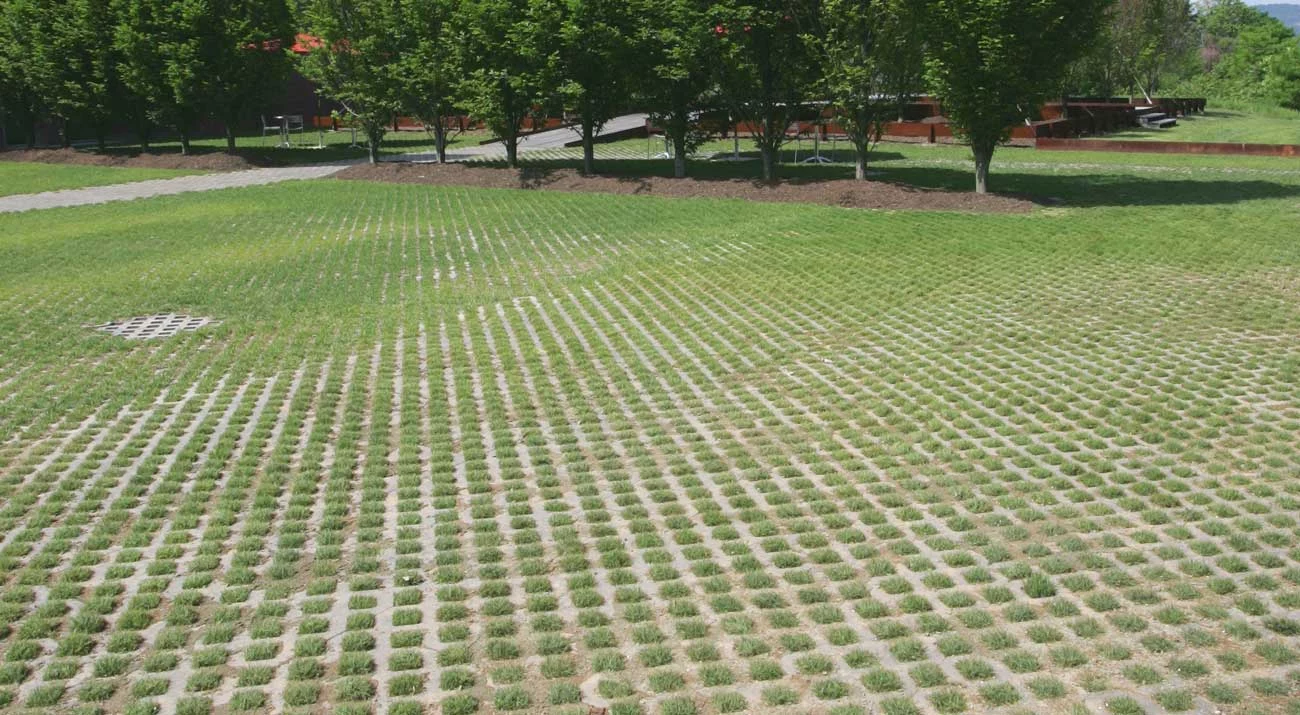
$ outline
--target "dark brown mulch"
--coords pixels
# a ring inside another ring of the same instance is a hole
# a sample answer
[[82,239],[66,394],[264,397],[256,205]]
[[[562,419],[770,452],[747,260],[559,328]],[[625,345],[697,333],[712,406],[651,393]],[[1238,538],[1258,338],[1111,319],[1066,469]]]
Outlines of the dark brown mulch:
[[264,164],[250,157],[214,152],[184,156],[178,153],[101,153],[71,149],[17,149],[0,152],[0,160],[79,165],[208,171],[233,171],[254,168]]
[[877,181],[829,180],[793,180],[770,184],[744,179],[674,179],[662,177],[597,175],[585,177],[575,169],[548,169],[526,168],[515,170],[454,164],[442,165],[428,164],[385,163],[377,165],[354,165],[335,175],[343,179],[454,186],[585,192],[673,197],[729,198],[771,202],[800,202],[866,209],[960,211],[991,213],[1026,213],[1034,208],[1034,202],[1020,198],[917,188]]

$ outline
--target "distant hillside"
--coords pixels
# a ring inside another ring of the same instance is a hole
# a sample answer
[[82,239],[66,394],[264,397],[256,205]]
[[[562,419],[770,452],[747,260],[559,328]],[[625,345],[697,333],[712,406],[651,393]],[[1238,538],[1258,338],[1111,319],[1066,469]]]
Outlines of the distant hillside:
[[1267,4],[1255,6],[1257,9],[1266,13],[1279,20],[1295,31],[1300,33],[1300,4],[1280,3],[1275,4]]

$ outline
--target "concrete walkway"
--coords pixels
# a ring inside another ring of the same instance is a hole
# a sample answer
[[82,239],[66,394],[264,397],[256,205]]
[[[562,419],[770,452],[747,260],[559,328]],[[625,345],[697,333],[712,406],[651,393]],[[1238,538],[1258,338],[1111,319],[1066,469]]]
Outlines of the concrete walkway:
[[97,204],[175,194],[278,183],[283,181],[320,178],[332,175],[347,167],[351,162],[306,166],[256,169],[232,172],[223,172],[146,181],[0,197],[0,214],[40,209]]
[[[98,204],[182,193],[271,184],[285,181],[328,177],[351,165],[365,161],[359,160],[294,167],[256,169],[232,172],[221,172],[173,178],[0,197],[0,214],[42,209]],[[566,144],[580,138],[580,131],[570,126],[531,134],[520,139],[519,153],[563,150]],[[505,157],[505,147],[500,141],[460,148],[448,154],[449,161],[469,161]],[[615,118],[607,122],[598,136],[620,132],[645,125],[647,114],[632,114]],[[388,157],[384,161],[436,161],[436,155],[429,153]]]
[[[563,127],[522,136],[517,148],[521,155],[527,152],[561,149],[570,143],[581,139],[581,130],[577,127]],[[503,159],[506,155],[505,144],[499,141],[493,141],[488,143],[458,148],[448,151],[448,162],[469,161],[499,158]],[[643,126],[648,118],[647,114],[631,114],[614,118],[608,121],[597,135],[597,138]],[[389,161],[422,162],[436,162],[436,154],[430,153],[413,153],[385,159]]]

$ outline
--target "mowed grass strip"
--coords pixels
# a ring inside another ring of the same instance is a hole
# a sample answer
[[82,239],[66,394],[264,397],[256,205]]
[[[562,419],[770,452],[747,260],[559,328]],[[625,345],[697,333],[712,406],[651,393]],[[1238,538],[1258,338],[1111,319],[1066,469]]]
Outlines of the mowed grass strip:
[[191,175],[198,172],[180,170],[128,168],[92,166],[44,164],[32,162],[3,161],[0,157],[0,196],[4,196],[97,186]]
[[[0,357],[0,661],[0,699],[15,706],[187,712],[583,712],[595,696],[619,713],[908,710],[955,712],[1025,703],[1066,710],[1102,695],[1117,708],[1141,707],[1123,689],[1175,711],[1206,702],[1291,707],[1300,684],[1300,435],[1297,189],[1291,176],[1024,166],[1007,171],[1008,184],[1048,186],[1065,204],[1019,216],[865,212],[830,208],[318,181],[0,217]],[[132,343],[87,330],[84,325],[167,311],[214,317],[223,323],[159,342]],[[941,184],[949,169],[917,163],[908,169]],[[1142,208],[1121,205],[1130,191],[1158,198]]]
[[1279,108],[1268,108],[1248,110],[1218,109],[1212,107],[1202,114],[1194,114],[1178,118],[1178,125],[1167,130],[1155,130],[1135,128],[1103,137],[1115,139],[1133,140],[1200,142],[1214,142],[1300,145],[1300,112]]

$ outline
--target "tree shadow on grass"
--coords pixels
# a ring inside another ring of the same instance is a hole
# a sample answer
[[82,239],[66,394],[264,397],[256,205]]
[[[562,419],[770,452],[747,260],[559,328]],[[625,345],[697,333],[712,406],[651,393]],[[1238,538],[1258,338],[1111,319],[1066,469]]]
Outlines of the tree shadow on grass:
[[[999,173],[995,167],[989,182],[996,193],[1054,206],[1087,207],[1228,205],[1249,201],[1300,197],[1300,183],[1286,183],[1264,179],[1181,178],[1166,174],[1143,176],[1123,173],[1053,174],[1016,172],[1013,168]],[[880,153],[873,155],[872,180],[908,187],[970,193],[974,180],[973,170],[940,166],[890,166],[888,162],[904,158],[899,154]],[[672,177],[672,162],[661,160],[608,160],[596,162],[598,176],[640,185],[632,193],[650,191],[649,179]],[[758,167],[750,162],[724,162],[692,161],[687,169],[690,180],[763,183],[756,175]],[[797,186],[852,179],[853,167],[841,164],[827,165],[780,165],[779,181]],[[542,188],[563,179],[562,170],[581,170],[580,162],[565,160],[527,161],[518,171],[520,188]],[[505,162],[478,162],[474,166],[506,170]]]
[[[756,158],[740,162],[693,159],[688,163],[688,178],[703,181],[713,180],[763,183],[759,175],[760,168]],[[595,171],[598,175],[632,181],[648,178],[673,178],[673,162],[662,159],[597,159]],[[779,181],[798,184],[849,179],[853,178],[853,166],[844,164],[781,164],[778,169]],[[582,163],[578,160],[532,160],[523,154],[519,171],[521,178],[533,182],[562,169],[582,170]],[[501,169],[508,168],[504,160],[476,160],[472,166]],[[904,158],[901,154],[887,153],[873,153],[873,160],[900,160]]]
[[[1286,183],[1261,179],[1174,178],[1167,175],[1137,176],[1130,174],[1042,174],[1020,173],[1010,170],[998,173],[995,162],[989,185],[995,192],[1022,196],[1043,204],[1079,207],[1166,206],[1227,205],[1249,201],[1300,197],[1300,183]],[[973,171],[941,167],[886,167],[881,180],[918,187],[962,191],[971,190],[974,180]]]

